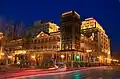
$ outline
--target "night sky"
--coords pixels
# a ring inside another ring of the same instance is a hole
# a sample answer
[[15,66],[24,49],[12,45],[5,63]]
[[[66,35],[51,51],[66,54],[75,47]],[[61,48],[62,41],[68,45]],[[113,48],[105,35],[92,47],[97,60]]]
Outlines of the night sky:
[[29,26],[32,25],[33,22],[37,20],[41,20],[50,21],[58,24],[59,26],[60,22],[60,16],[62,12],[70,11],[71,10],[75,10],[80,14],[82,18],[89,17],[94,17],[103,27],[106,31],[106,32],[109,36],[111,40],[111,42],[112,52],[116,53],[119,52],[120,54],[120,0],[0,0],[0,16],[4,17],[6,19],[11,19],[15,20],[16,23],[23,21],[25,24]]

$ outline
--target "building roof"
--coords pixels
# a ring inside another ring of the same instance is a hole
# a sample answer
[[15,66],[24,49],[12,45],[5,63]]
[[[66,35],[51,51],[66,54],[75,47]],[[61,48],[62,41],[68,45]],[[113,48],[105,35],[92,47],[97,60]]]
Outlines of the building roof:
[[33,36],[33,38],[37,38],[41,36],[41,34],[46,35],[51,35],[49,33],[42,31],[38,32]]
[[66,15],[75,13],[79,18],[80,16],[77,12],[73,10],[74,11],[70,11],[62,13],[62,16],[65,16]]
[[2,31],[1,33],[0,31],[0,35],[3,35]]
[[49,33],[46,33],[42,31],[34,38],[37,38],[42,37],[49,36]]
[[101,25],[96,21],[96,18],[95,20],[92,16],[91,18],[87,18],[83,21],[82,22],[82,27],[85,27],[84,23],[85,24],[87,24],[87,27],[84,29],[88,28],[92,28],[95,27],[95,22],[96,24],[96,28],[97,28],[102,31],[105,32],[105,31]]

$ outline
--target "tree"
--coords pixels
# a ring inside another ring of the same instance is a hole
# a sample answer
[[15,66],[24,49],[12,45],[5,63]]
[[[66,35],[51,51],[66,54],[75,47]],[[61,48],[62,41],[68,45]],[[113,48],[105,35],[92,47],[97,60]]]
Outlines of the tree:
[[30,44],[32,41],[32,35],[30,34],[28,35],[23,39],[24,41],[24,47],[28,49],[30,45]]

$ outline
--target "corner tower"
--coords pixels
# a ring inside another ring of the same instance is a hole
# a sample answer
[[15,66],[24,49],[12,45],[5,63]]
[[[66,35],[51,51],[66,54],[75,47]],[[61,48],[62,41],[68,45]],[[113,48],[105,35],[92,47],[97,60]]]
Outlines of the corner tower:
[[80,31],[81,25],[80,16],[77,12],[73,11],[69,11],[69,12],[62,13],[61,18],[60,30],[61,32],[61,50],[79,50],[80,48],[80,38],[81,32],[80,34],[81,29]]

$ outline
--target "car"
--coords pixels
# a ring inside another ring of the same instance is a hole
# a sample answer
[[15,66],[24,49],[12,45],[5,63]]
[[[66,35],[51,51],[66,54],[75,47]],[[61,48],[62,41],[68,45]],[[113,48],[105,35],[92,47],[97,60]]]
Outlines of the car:
[[57,70],[58,71],[66,71],[67,69],[67,68],[65,64],[59,64]]
[[49,68],[50,70],[54,70],[59,68],[58,67],[57,65],[53,65],[55,66]]

